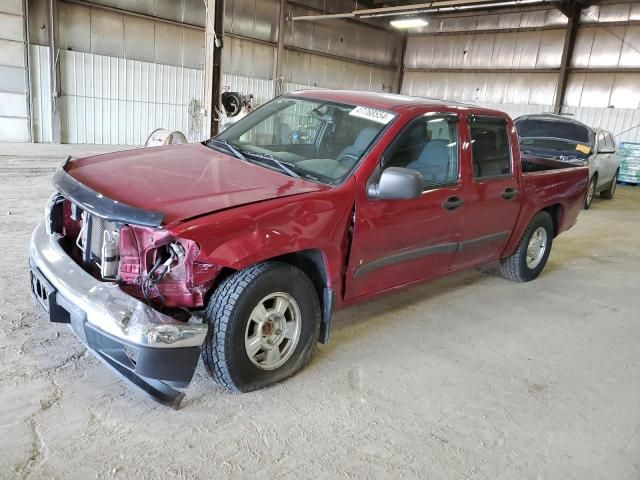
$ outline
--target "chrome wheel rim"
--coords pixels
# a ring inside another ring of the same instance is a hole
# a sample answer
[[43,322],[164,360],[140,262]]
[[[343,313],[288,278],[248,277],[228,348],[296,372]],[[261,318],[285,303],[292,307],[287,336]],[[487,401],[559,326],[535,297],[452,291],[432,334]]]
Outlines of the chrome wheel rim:
[[596,184],[595,180],[592,180],[590,183],[588,192],[587,193],[587,205],[590,205],[592,201],[594,194]]
[[527,249],[526,262],[528,269],[535,269],[540,263],[545,253],[547,245],[547,231],[542,227],[538,227],[533,233],[529,241]]
[[279,368],[291,357],[296,348],[300,337],[302,322],[300,308],[292,296],[283,292],[276,292],[266,296],[255,306],[250,315],[245,331],[245,350],[250,361],[257,367],[264,370],[271,370]]
[[617,180],[618,174],[616,171],[616,173],[613,180],[611,190],[612,197],[616,189],[617,185]]

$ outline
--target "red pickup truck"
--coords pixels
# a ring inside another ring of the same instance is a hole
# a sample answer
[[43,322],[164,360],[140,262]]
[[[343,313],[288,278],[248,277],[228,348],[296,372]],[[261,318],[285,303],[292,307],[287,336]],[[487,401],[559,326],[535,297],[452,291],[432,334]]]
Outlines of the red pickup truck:
[[44,222],[35,228],[29,249],[32,292],[54,322],[69,323],[78,337],[105,363],[160,402],[177,408],[184,394],[177,389],[189,384],[200,356],[212,377],[228,391],[246,392],[284,380],[307,364],[316,344],[329,339],[332,312],[365,299],[466,268],[499,260],[503,274],[514,281],[528,281],[537,277],[545,265],[555,236],[574,225],[587,191],[588,168],[520,155],[516,133],[510,117],[500,111],[397,95],[335,91],[304,91],[281,96],[262,106],[218,136],[200,144],[179,145],[112,153],[66,162],[53,176],[56,192],[46,207]]

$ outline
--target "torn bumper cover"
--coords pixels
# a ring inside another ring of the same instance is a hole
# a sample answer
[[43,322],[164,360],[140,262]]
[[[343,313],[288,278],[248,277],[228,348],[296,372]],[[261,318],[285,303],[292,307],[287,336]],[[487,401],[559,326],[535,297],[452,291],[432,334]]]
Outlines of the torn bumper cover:
[[198,361],[201,346],[207,334],[207,324],[180,322],[156,310],[122,291],[116,284],[99,281],[86,272],[72,260],[59,244],[60,235],[47,233],[43,224],[39,224],[33,232],[29,250],[32,294],[48,313],[52,322],[70,323],[74,332],[101,360],[157,401],[177,409],[184,395],[173,387],[186,387],[191,380]]

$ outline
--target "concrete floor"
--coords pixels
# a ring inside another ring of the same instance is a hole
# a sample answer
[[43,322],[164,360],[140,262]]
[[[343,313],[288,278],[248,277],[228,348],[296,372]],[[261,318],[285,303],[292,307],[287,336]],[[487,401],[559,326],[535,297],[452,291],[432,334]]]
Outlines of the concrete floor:
[[591,210],[582,213],[576,226],[557,240],[546,268],[539,280],[528,284],[512,284],[489,269],[468,271],[338,313],[330,345],[320,347],[310,366],[291,380],[266,390],[238,396],[221,392],[200,366],[180,412],[161,407],[129,387],[92,357],[64,326],[50,324],[29,297],[26,250],[30,232],[41,217],[53,169],[70,147],[37,150],[0,148],[0,292],[0,473],[4,477],[80,479],[103,478],[307,478],[582,479],[638,479],[640,470],[640,188],[620,187],[613,202],[596,199]]

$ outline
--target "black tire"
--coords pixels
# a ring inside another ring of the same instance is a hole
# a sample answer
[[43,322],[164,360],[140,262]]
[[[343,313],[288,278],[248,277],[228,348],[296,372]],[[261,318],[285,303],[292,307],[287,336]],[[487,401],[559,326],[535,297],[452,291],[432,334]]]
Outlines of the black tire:
[[595,175],[591,177],[588,187],[588,190],[585,198],[583,206],[584,210],[588,210],[591,206],[593,199],[595,196],[596,192],[595,192],[597,184],[597,178]]
[[[549,213],[543,211],[536,214],[525,231],[515,251],[511,256],[501,259],[500,264],[502,275],[511,280],[519,282],[527,282],[536,279],[543,269],[548,259],[551,249],[553,240],[554,228],[553,221]],[[546,244],[544,253],[538,264],[534,268],[530,268],[527,263],[527,251],[530,239],[536,230],[541,227],[546,231]]]
[[[309,361],[315,348],[320,324],[320,307],[315,288],[307,275],[297,268],[284,262],[271,261],[254,265],[244,270],[235,273],[223,281],[213,294],[207,306],[205,316],[210,326],[208,334],[203,346],[202,358],[207,371],[220,386],[233,393],[247,392],[268,386],[288,378],[306,365]],[[284,292],[291,296],[299,306],[301,317],[300,335],[292,354],[284,364],[272,370],[263,370],[252,363],[245,348],[245,334],[251,313],[261,300],[274,292]]]
[[616,189],[619,170],[617,170],[611,183],[608,188],[600,193],[600,197],[604,199],[612,199],[614,195]]

